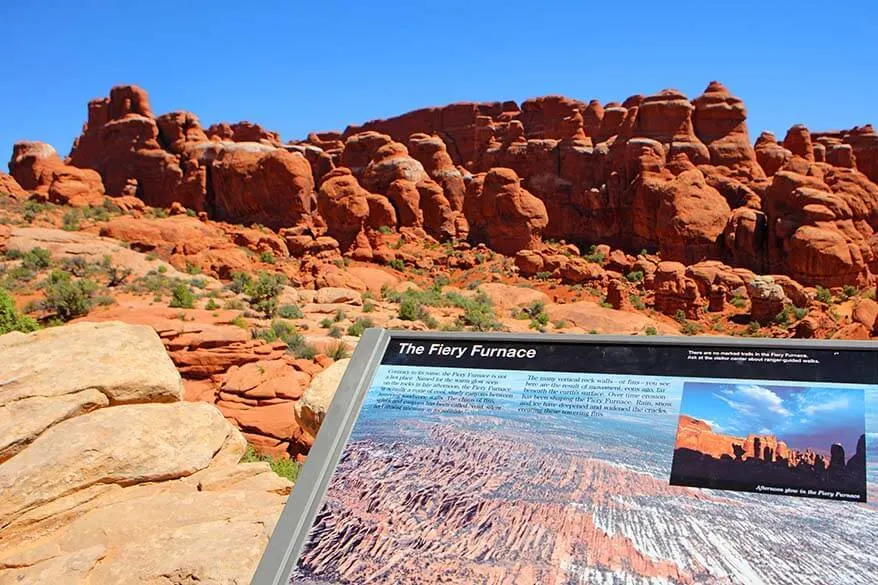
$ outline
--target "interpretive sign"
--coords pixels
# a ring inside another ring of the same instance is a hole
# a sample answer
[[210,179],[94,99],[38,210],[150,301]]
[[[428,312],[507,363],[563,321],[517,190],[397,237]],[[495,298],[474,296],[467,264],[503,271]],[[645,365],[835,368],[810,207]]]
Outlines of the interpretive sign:
[[369,330],[361,341],[254,578],[254,585],[395,584],[701,584],[875,584],[878,580],[878,442],[878,347],[869,343],[755,339],[448,334]]

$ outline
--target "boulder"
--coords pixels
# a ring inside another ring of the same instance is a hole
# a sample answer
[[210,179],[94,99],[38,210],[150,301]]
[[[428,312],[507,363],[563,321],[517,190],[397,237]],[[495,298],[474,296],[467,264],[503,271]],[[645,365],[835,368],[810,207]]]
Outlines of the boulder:
[[[95,388],[113,405],[147,402],[168,402],[181,400],[183,390],[181,380],[155,331],[148,327],[111,322],[99,323],[82,322],[59,328],[49,328],[31,334],[11,344],[0,347],[0,363],[6,364],[3,371],[6,382],[0,389],[0,405],[8,405],[15,401],[34,398],[61,398]],[[149,367],[135,367],[145,363]],[[94,397],[89,395],[88,399],[94,401]]]
[[96,171],[89,169],[80,169],[70,166],[64,166],[52,172],[52,178],[48,193],[48,200],[53,203],[77,207],[94,206],[100,205],[104,199],[104,187],[100,176]]
[[38,191],[47,192],[52,182],[54,172],[65,167],[64,163],[51,145],[40,142],[21,141],[16,143],[13,147],[13,153],[8,165],[11,175],[22,188],[28,191]]
[[315,437],[323,421],[340,382],[351,359],[342,359],[334,363],[314,377],[300,400],[294,404],[295,420],[304,431]]
[[758,276],[747,283],[747,290],[751,303],[751,318],[764,325],[771,323],[789,301],[782,287],[769,276]]
[[[0,362],[16,368],[0,388],[0,538],[0,582],[93,585],[128,582],[151,583],[167,582],[246,583],[250,580],[290,488],[290,483],[274,474],[265,463],[238,464],[247,446],[241,434],[210,404],[182,402],[139,404],[150,400],[180,400],[179,377],[154,332],[144,326],[82,323],[26,334],[0,336]],[[25,438],[9,450],[11,435]],[[225,553],[220,559],[215,553],[219,545]]]

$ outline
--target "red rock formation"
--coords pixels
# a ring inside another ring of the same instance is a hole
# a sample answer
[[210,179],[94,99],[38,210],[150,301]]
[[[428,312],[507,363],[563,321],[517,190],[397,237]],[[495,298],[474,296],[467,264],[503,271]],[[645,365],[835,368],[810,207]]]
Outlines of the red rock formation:
[[759,276],[747,283],[747,290],[751,303],[750,315],[753,320],[765,325],[773,322],[778,314],[783,310],[788,301],[783,289],[780,285],[776,284],[771,276]]
[[668,261],[664,261],[659,263],[654,275],[653,286],[655,293],[655,309],[667,315],[676,316],[680,311],[688,319],[699,319],[702,312],[702,299],[696,281],[686,276],[686,268],[682,263]]
[[47,192],[52,182],[54,171],[64,168],[64,164],[53,147],[45,143],[39,142],[19,142],[14,145],[12,156],[8,165],[11,175],[23,189],[30,191],[34,190]]
[[308,161],[299,154],[269,147],[257,148],[251,143],[224,145],[210,167],[212,199],[209,203],[216,219],[245,223],[258,223],[277,229],[311,221],[311,215],[315,208],[313,179]]
[[728,167],[751,179],[763,177],[764,173],[756,161],[755,151],[750,143],[746,123],[747,114],[742,100],[731,95],[721,83],[714,81],[709,84],[704,93],[693,101],[695,108],[693,116],[694,131],[700,140],[707,145],[710,155],[710,160],[713,165]]
[[207,129],[206,134],[210,139],[238,142],[255,142],[277,147],[281,145],[280,135],[276,132],[267,130],[257,124],[245,121],[234,123],[221,123],[212,125]]
[[342,251],[348,251],[364,228],[364,224],[370,213],[370,208],[368,200],[369,193],[360,185],[349,169],[343,167],[339,167],[330,172],[325,178],[317,198],[318,210],[328,225],[328,234],[338,242]]
[[28,194],[26,190],[21,187],[14,177],[8,174],[0,172],[0,194],[8,195],[15,199],[22,199],[26,198]]
[[493,249],[504,254],[513,255],[524,249],[538,248],[541,242],[540,236],[548,221],[546,210],[542,202],[521,187],[518,176],[510,169],[496,168],[484,175],[478,175],[471,180],[468,186],[464,212],[470,227],[471,237],[484,242]]
[[[369,196],[367,227],[421,228],[435,239],[469,238],[473,244],[484,240],[484,224],[470,226],[468,192],[479,193],[483,180],[469,175],[507,167],[519,177],[521,188],[542,203],[548,223],[533,230],[545,237],[586,245],[602,243],[627,251],[658,250],[664,259],[689,263],[717,259],[763,273],[785,274],[809,284],[866,284],[878,270],[878,255],[874,241],[878,220],[875,180],[878,176],[878,136],[870,126],[812,135],[804,126],[793,126],[780,144],[766,132],[750,147],[744,105],[718,82],[713,82],[691,102],[676,89],[604,104],[549,95],[524,101],[520,108],[512,102],[467,103],[420,110],[336,132],[311,133],[305,141],[281,145],[279,136],[252,123],[220,124],[203,131],[194,115],[177,111],[154,118],[145,92],[133,86],[114,87],[109,97],[90,102],[87,125],[70,154],[73,166],[98,170],[109,195],[135,194],[150,204],[169,208],[174,202],[218,219],[283,228],[306,226],[296,236],[319,237],[324,223],[318,212],[315,193],[337,166],[346,167]],[[48,190],[58,157],[43,156],[15,165],[22,188]],[[371,257],[363,236],[354,238],[358,250]],[[538,245],[538,238],[527,237],[528,245]]]

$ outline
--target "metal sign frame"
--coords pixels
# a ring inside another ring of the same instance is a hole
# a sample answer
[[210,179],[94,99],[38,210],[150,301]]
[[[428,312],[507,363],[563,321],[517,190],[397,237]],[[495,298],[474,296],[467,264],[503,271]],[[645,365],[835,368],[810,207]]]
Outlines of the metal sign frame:
[[250,585],[287,585],[307,539],[311,527],[322,505],[323,498],[359,414],[372,380],[392,338],[446,341],[487,341],[538,343],[640,345],[672,345],[693,347],[733,346],[742,348],[830,350],[869,350],[878,353],[878,343],[870,341],[817,340],[795,339],[747,338],[712,336],[694,337],[672,336],[575,335],[528,333],[420,332],[371,328],[364,332],[340,383],[306,462],[279,518]]

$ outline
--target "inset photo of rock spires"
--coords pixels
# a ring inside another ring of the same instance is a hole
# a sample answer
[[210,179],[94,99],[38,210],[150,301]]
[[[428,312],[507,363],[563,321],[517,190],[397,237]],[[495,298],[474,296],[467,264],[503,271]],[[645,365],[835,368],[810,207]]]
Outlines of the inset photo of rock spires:
[[866,502],[866,447],[864,390],[855,388],[794,387],[687,382],[684,387],[670,479],[672,485],[721,489],[860,502]]

